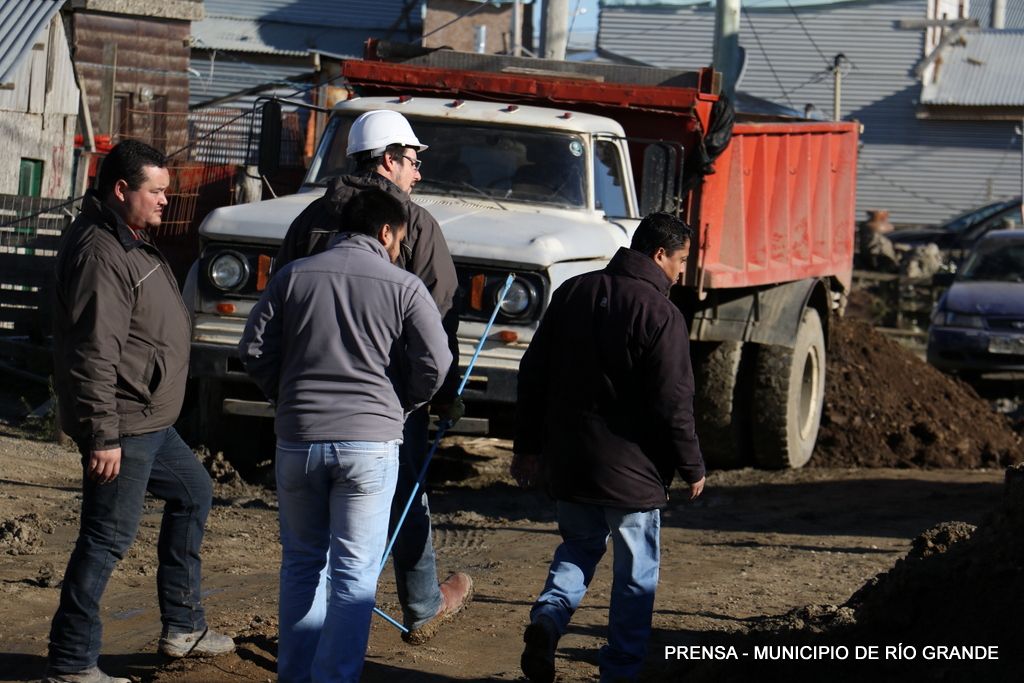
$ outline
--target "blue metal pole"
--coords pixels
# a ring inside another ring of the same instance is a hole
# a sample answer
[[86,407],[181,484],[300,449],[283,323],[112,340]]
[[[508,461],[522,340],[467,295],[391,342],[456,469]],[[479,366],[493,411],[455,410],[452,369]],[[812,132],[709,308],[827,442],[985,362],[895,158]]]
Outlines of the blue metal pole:
[[[387,546],[379,570],[379,574],[383,571],[401,528],[420,488],[425,478],[431,460],[446,430],[453,425],[450,419],[441,420],[437,434],[409,498],[397,523]],[[480,354],[502,304],[515,278],[514,274],[510,272],[500,292],[490,318],[464,374],[456,395],[461,396],[473,368]],[[374,612],[381,616],[405,633],[409,630],[375,606]]]

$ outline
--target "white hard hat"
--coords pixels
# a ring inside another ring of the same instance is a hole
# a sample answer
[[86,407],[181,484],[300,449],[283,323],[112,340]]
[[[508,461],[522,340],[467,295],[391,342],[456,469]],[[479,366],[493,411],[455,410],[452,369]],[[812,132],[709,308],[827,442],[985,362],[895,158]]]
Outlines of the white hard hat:
[[381,156],[387,147],[393,144],[400,144],[407,147],[413,147],[420,151],[427,149],[427,145],[422,144],[415,135],[407,119],[400,113],[390,110],[374,110],[362,114],[353,123],[349,133],[347,155],[369,150],[372,158]]

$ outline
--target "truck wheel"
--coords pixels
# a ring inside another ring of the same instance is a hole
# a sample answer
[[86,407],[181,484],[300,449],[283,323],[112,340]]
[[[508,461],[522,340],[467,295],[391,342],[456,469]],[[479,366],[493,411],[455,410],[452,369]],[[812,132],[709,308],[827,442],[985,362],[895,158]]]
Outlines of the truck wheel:
[[744,389],[749,386],[747,364],[743,362],[745,344],[735,341],[717,342],[691,342],[691,357],[695,380],[694,417],[702,454],[709,468],[736,468],[751,464],[752,459],[750,437],[749,396]]
[[793,348],[766,345],[760,348],[756,364],[752,411],[754,457],[759,466],[773,469],[802,467],[811,457],[819,428],[822,411],[825,382],[825,341],[820,317],[816,310],[808,308],[804,313]]

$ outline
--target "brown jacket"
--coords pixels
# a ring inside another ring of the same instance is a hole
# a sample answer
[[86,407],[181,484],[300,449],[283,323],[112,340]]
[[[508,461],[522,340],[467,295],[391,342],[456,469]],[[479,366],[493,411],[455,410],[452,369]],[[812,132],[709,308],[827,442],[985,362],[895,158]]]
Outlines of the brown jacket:
[[190,335],[189,317],[167,262],[143,230],[137,239],[121,218],[90,191],[84,200],[82,212],[61,237],[55,272],[54,315],[54,353],[55,379],[63,430],[87,450],[105,450],[119,447],[120,437],[149,433],[173,426],[181,410],[188,370]]

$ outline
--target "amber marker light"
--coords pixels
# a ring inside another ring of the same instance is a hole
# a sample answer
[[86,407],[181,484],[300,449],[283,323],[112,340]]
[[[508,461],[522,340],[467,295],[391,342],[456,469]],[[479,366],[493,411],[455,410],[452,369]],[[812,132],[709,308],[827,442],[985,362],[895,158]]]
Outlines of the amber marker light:
[[499,340],[505,343],[513,343],[518,341],[519,337],[518,333],[514,331],[508,330],[501,330],[498,334]]
[[483,301],[482,303],[485,281],[485,277],[482,273],[473,277],[471,281],[470,306],[475,310],[482,310],[483,306]]
[[223,314],[231,314],[235,313],[236,309],[235,304],[231,303],[222,302],[217,304],[216,307],[217,312]]
[[265,289],[270,277],[270,271],[272,260],[269,256],[261,254],[258,258],[257,265],[257,281],[256,285],[257,291],[262,291]]

